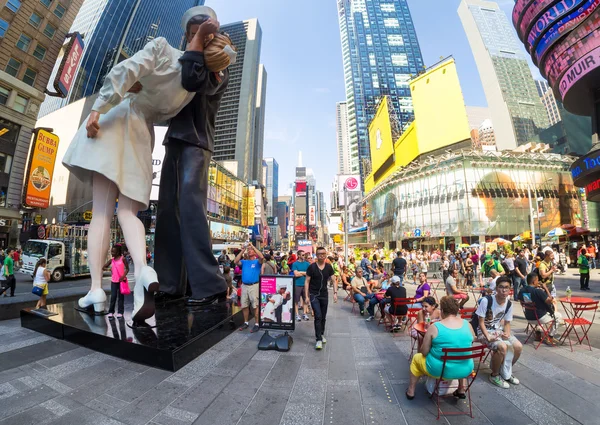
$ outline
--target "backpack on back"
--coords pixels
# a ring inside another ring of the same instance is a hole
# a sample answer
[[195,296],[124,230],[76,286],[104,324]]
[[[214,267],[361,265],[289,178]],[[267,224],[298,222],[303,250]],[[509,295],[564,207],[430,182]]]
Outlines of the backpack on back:
[[[479,327],[479,317],[475,311],[473,311],[471,319],[471,325],[476,335]],[[492,315],[492,308],[493,304],[492,295],[486,295],[485,298],[487,301],[486,318]],[[505,310],[505,314],[511,307],[511,303],[510,299],[507,299],[507,305]],[[477,303],[479,305],[484,297],[481,297]]]

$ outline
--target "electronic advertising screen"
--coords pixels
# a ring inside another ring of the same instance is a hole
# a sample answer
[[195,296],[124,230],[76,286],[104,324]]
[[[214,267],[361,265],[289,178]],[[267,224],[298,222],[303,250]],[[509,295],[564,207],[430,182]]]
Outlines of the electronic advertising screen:
[[[295,278],[292,276],[278,276],[261,276],[259,282],[260,304],[260,310],[259,327],[263,329],[272,330],[292,331],[295,329],[294,310],[294,302]],[[300,291],[304,288],[298,288]]]

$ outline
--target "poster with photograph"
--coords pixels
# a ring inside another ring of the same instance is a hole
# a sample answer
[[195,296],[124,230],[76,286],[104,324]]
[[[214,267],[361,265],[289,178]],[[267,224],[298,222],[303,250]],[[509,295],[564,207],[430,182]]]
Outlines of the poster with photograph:
[[293,276],[261,276],[259,284],[260,300],[260,315],[259,326],[263,329],[268,329],[290,331],[295,329],[294,312],[294,290],[295,288]]

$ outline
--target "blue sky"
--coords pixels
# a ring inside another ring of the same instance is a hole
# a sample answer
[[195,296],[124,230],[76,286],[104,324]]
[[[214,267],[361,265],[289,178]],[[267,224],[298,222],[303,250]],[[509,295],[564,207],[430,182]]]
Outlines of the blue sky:
[[[303,165],[314,170],[318,189],[324,191],[328,206],[330,188],[336,173],[335,110],[336,102],[345,100],[345,92],[336,0],[207,0],[206,5],[215,9],[222,24],[258,17],[263,33],[261,60],[268,72],[264,152],[264,157],[274,157],[280,165],[279,193],[283,196],[293,179],[299,151],[303,153]],[[408,0],[425,62],[429,66],[443,57],[453,55],[456,61],[466,106],[487,106],[475,63],[457,13],[460,0]],[[499,4],[510,15],[514,0],[499,0]]]

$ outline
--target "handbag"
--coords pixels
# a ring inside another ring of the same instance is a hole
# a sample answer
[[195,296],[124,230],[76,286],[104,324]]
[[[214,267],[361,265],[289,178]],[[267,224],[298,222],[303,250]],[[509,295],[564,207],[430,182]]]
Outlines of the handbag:
[[129,289],[129,284],[127,278],[125,280],[120,282],[120,293],[123,295],[127,295],[131,294],[130,287]]
[[34,285],[32,289],[32,293],[35,295],[40,296],[42,296],[44,291],[44,287],[42,286]]

